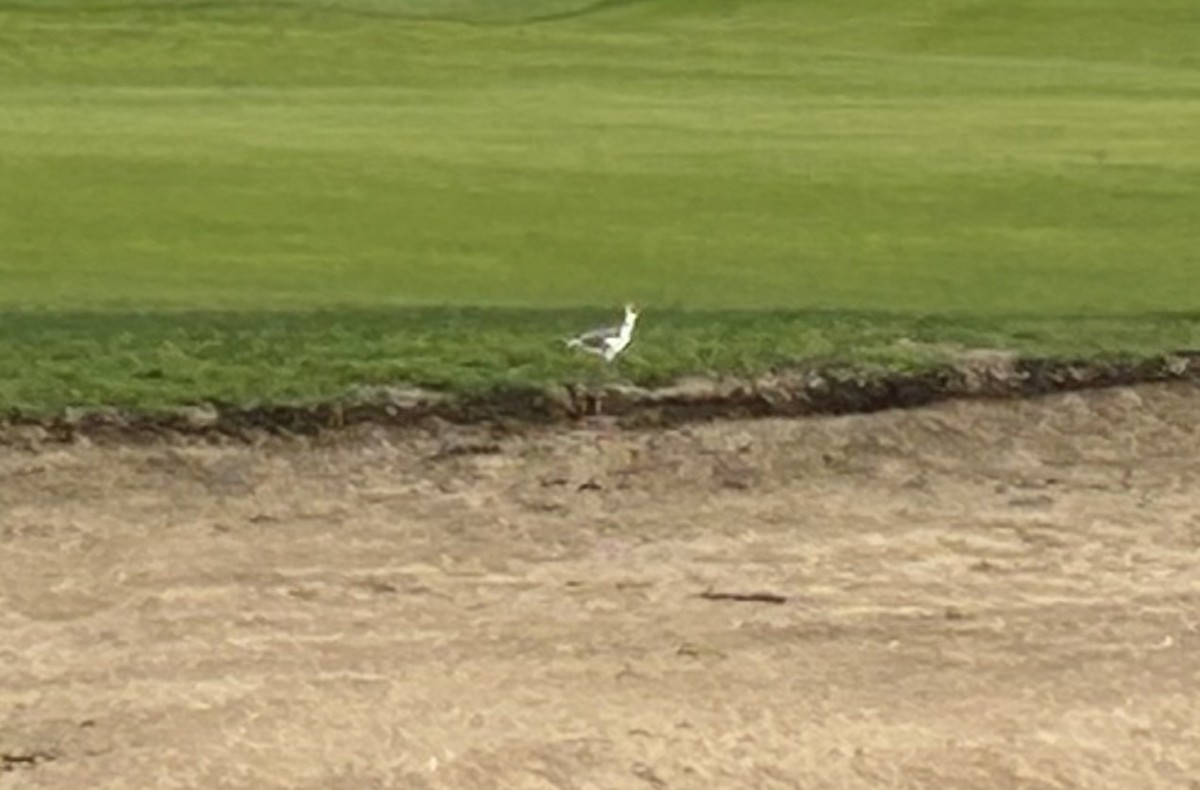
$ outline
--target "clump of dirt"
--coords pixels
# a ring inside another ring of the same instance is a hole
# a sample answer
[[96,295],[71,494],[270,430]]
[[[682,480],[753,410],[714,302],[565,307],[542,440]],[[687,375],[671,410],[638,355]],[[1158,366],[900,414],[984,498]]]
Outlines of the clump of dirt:
[[911,372],[845,367],[782,370],[755,378],[689,378],[659,389],[613,384],[598,389],[569,385],[549,389],[513,388],[460,397],[419,389],[379,387],[365,389],[343,399],[321,403],[256,405],[203,404],[154,413],[109,409],[67,411],[54,416],[13,413],[0,423],[0,443],[26,445],[89,439],[140,441],[182,436],[211,436],[254,442],[268,435],[310,435],[362,425],[414,426],[437,420],[460,424],[523,426],[567,423],[600,413],[626,426],[665,427],[712,420],[862,413],[922,406],[953,398],[1006,398],[1200,378],[1200,354],[1184,352],[1136,360],[1084,360],[1021,358],[1007,352],[980,350],[961,353],[952,363]]

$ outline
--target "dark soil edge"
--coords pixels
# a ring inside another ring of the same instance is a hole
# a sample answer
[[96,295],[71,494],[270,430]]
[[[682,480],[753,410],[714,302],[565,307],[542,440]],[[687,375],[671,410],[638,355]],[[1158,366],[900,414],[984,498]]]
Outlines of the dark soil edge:
[[1188,381],[1200,384],[1200,352],[1180,352],[1137,360],[1115,361],[1020,358],[1000,352],[975,352],[954,363],[914,372],[836,368],[782,371],[752,379],[690,379],[658,390],[619,385],[592,391],[573,385],[549,389],[518,389],[473,396],[454,396],[422,390],[379,388],[325,403],[248,406],[208,404],[155,413],[103,409],[42,416],[12,412],[0,421],[0,445],[36,446],[45,443],[70,443],[82,439],[136,443],[174,437],[192,437],[254,442],[273,436],[316,436],[357,426],[426,427],[437,422],[510,428],[571,424],[599,414],[625,427],[667,427],[713,420],[848,414],[924,406],[951,399],[1002,399],[1142,384]]

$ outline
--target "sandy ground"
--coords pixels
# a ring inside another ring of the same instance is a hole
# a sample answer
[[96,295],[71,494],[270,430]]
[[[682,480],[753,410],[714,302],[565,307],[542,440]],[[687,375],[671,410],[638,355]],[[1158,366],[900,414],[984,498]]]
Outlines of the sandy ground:
[[0,449],[0,788],[857,788],[1200,788],[1200,389],[1180,384],[1008,403],[955,403],[917,411],[839,418],[714,424],[670,431],[622,432],[595,425],[494,440],[481,430],[449,428],[405,435],[376,430],[309,444]]

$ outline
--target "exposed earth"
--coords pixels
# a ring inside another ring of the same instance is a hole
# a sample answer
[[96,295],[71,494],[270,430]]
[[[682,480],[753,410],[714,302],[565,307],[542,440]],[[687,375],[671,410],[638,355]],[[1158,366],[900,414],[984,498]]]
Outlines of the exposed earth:
[[1200,387],[1179,383],[1002,402],[957,402],[875,415],[723,422],[667,429],[625,430],[600,421],[504,434],[441,424],[403,430],[358,426],[330,438],[215,444],[197,438],[0,448],[0,788],[738,788],[1200,788]]

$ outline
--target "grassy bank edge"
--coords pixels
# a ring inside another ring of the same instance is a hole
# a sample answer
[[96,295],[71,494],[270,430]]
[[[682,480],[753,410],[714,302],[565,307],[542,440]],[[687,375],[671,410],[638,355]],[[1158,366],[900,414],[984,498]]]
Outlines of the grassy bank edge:
[[[37,449],[45,443],[72,442],[82,437],[123,441],[140,441],[189,436],[253,442],[271,436],[316,436],[364,426],[427,428],[449,423],[516,429],[523,426],[575,424],[600,415],[624,427],[659,428],[712,420],[849,414],[926,406],[950,399],[1002,399],[1157,383],[1200,383],[1200,352],[1188,351],[1139,357],[1074,359],[1024,357],[1004,352],[975,350],[950,363],[929,364],[903,371],[877,366],[843,364],[780,371],[756,377],[692,378],[654,389],[622,384],[515,387],[468,395],[389,387],[365,389],[345,397],[318,402],[245,406],[215,403],[143,411],[111,408],[69,409],[54,415],[11,410],[0,422],[0,443]],[[484,452],[473,446],[458,449],[465,453]]]
[[586,309],[540,310],[463,308],[378,309],[348,308],[294,312],[3,311],[0,321],[0,413],[39,416],[108,409],[149,415],[208,403],[235,410],[349,401],[379,389],[422,390],[464,401],[507,397],[509,393],[629,386],[652,390],[693,378],[750,380],[788,371],[843,370],[864,378],[922,374],[954,364],[979,350],[1011,354],[1018,358],[1128,364],[1200,346],[1200,315],[1180,313],[1119,316],[1011,316],[917,315],[854,311],[740,311],[706,312],[647,309],[628,353],[611,366],[567,350],[562,339],[583,328],[612,320],[612,310]]

